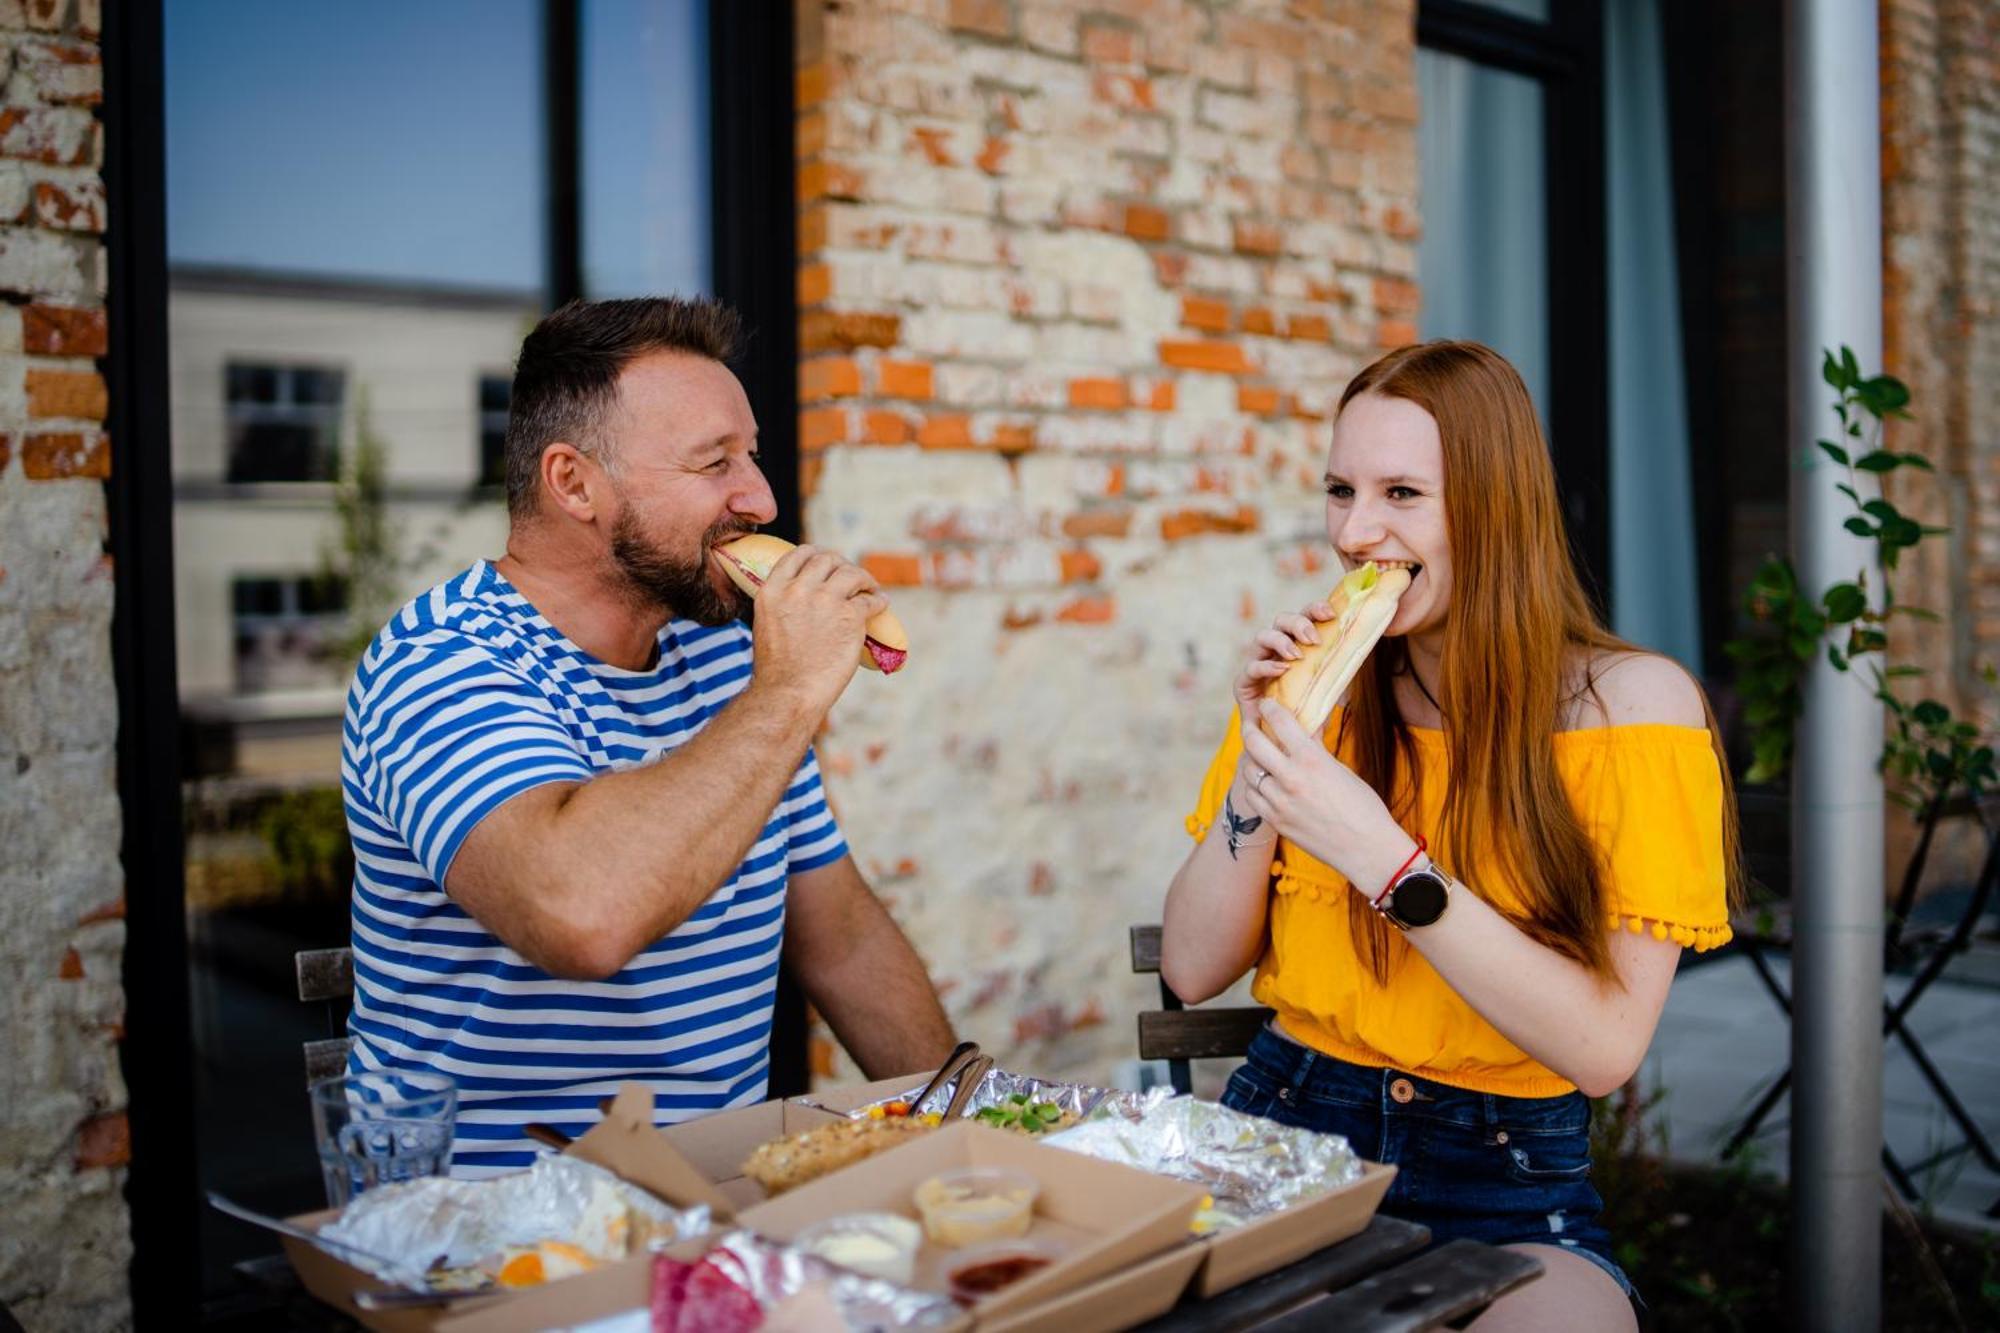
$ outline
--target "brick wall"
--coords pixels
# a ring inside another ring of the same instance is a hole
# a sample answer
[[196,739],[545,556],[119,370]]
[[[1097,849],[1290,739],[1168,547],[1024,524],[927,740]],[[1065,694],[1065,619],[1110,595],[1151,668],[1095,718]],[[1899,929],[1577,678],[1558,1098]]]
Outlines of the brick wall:
[[2000,175],[2000,47],[1991,4],[1970,0],[1893,0],[1882,8],[1883,140],[1886,346],[1889,369],[1911,385],[1918,419],[1898,427],[1903,446],[1921,449],[1939,465],[1939,478],[1903,478],[1899,493],[1934,521],[1952,524],[1953,534],[1922,553],[1910,580],[1922,605],[1955,612],[1942,625],[1905,627],[1905,640],[1931,674],[1924,685],[1941,698],[1982,710],[1989,726],[2000,725],[2000,697],[1978,677],[1981,667],[2000,663],[2000,203],[1992,184]]
[[1406,3],[1197,3],[1192,0],[800,0],[799,151],[802,429],[809,537],[862,558],[892,589],[914,645],[906,674],[857,680],[821,742],[830,790],[858,856],[928,959],[963,1030],[1023,1067],[1101,1075],[1133,1052],[1132,1014],[1153,992],[1129,974],[1124,927],[1158,918],[1165,886],[1189,844],[1181,822],[1225,719],[1228,683],[1256,628],[1330,587],[1320,491],[1329,408],[1355,369],[1415,333],[1416,108],[1412,8]]
[[124,928],[113,746],[117,723],[109,638],[112,586],[105,542],[106,391],[94,360],[105,352],[102,154],[97,0],[0,0],[0,446],[0,883],[0,1132],[0,1302],[30,1329],[106,1329],[129,1324],[127,1218],[122,1193],[129,1149],[117,1055],[123,1005],[119,977]]

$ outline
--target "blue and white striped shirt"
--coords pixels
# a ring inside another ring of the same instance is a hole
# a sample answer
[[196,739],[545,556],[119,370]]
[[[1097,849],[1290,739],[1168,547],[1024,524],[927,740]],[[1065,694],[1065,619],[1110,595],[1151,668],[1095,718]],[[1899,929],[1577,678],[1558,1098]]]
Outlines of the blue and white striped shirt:
[[479,820],[510,798],[547,783],[574,782],[652,762],[691,739],[751,678],[751,637],[742,622],[711,629],[678,619],[661,630],[657,666],[629,672],[595,660],[563,636],[491,566],[483,561],[407,603],[364,653],[346,702],[342,772],[347,819],[356,857],[351,923],[355,978],[350,1068],[423,1067],[451,1074],[460,1088],[453,1174],[484,1175],[529,1164],[535,1154],[521,1127],[539,1120],[577,1135],[596,1122],[598,1102],[630,1079],[650,1084],[662,1125],[763,1099],[788,876],[837,861],[848,851],[823,797],[816,757],[810,750],[743,864],[683,923],[603,983],[559,980],[522,959],[447,897],[441,887],[458,848]]

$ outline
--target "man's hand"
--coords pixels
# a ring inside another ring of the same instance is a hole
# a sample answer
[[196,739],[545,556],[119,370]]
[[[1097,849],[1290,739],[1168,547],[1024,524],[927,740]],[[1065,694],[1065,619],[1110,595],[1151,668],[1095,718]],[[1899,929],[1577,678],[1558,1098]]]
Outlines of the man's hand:
[[811,717],[821,717],[832,707],[858,667],[866,622],[889,605],[872,574],[830,552],[802,544],[783,555],[757,593],[753,632],[754,641],[753,676],[758,686],[795,698]]

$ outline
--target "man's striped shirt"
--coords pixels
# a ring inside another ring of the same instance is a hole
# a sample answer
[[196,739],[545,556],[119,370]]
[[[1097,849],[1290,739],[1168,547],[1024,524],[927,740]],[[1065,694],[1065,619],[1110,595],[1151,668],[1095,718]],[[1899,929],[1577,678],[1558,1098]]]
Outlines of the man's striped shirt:
[[657,665],[633,672],[598,662],[563,636],[493,568],[483,561],[403,606],[368,647],[347,697],[342,768],[347,820],[356,855],[351,922],[355,980],[350,1068],[419,1067],[450,1073],[461,1088],[453,1173],[474,1176],[525,1165],[535,1156],[522,1126],[542,1121],[577,1135],[596,1121],[598,1102],[630,1079],[651,1085],[662,1125],[763,1099],[788,876],[837,861],[847,849],[823,797],[816,757],[808,753],[744,862],[691,917],[605,982],[562,981],[523,960],[447,897],[440,887],[466,834],[501,803],[544,784],[576,782],[649,763],[687,742],[750,681],[752,639],[741,621],[713,629],[678,619],[661,630]]

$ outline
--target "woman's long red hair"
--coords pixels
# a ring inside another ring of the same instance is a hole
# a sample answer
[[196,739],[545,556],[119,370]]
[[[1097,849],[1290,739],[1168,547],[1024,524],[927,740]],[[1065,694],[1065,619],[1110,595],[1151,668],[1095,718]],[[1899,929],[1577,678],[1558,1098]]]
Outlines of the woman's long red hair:
[[[1550,456],[1527,388],[1505,358],[1478,343],[1441,341],[1401,348],[1372,363],[1345,388],[1340,408],[1365,392],[1406,399],[1436,420],[1442,444],[1445,512],[1453,575],[1437,701],[1444,716],[1449,782],[1436,849],[1440,864],[1477,884],[1482,874],[1500,873],[1519,886],[1527,909],[1517,925],[1606,979],[1614,976],[1606,929],[1611,906],[1599,854],[1566,791],[1555,759],[1554,736],[1575,696],[1595,691],[1590,672],[1577,670],[1603,652],[1642,652],[1602,627],[1577,577],[1568,548]],[[1409,660],[1401,640],[1385,640],[1351,688],[1341,730],[1354,736],[1354,770],[1387,798],[1399,820],[1411,821],[1418,756],[1397,705],[1393,681]],[[1362,894],[1351,894],[1348,911],[1359,954],[1385,984],[1396,942]],[[1724,784],[1724,848],[1732,903],[1741,897],[1737,822],[1727,763],[1712,710],[1707,718]],[[1473,863],[1472,843],[1478,830],[1499,865]]]

